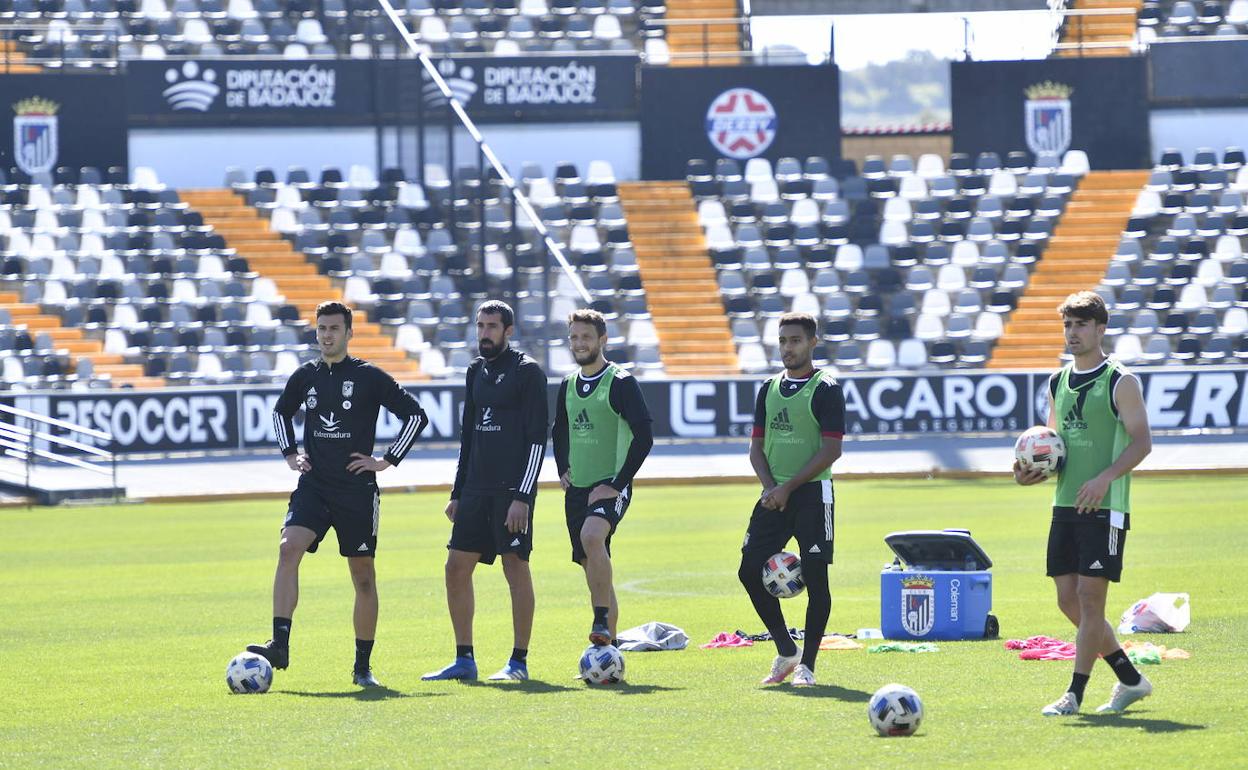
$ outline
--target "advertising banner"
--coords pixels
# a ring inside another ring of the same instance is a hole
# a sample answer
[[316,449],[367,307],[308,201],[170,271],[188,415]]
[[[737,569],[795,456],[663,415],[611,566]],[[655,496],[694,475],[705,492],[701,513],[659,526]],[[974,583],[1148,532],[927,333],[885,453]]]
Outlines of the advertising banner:
[[[125,454],[226,450],[265,450],[276,446],[271,412],[281,389],[274,387],[190,388],[137,393],[133,391],[60,392],[0,395],[0,402],[112,434],[112,450]],[[1018,432],[1047,420],[1047,373],[945,372],[930,374],[852,375],[837,378],[845,393],[847,434],[852,437],[933,434],[947,436]],[[1192,368],[1136,370],[1141,381],[1153,431],[1208,429],[1248,430],[1248,368]],[[720,379],[642,380],[640,384],[654,420],[654,437],[661,439],[710,439],[750,436],[755,398],[763,379]],[[408,386],[431,420],[418,443],[459,441],[464,391],[462,384]],[[402,423],[383,410],[379,417],[376,439],[379,448],[392,442]],[[295,419],[296,435],[303,439],[302,412]],[[553,404],[559,384],[551,382],[548,395]],[[75,438],[92,445],[88,437]]]
[[1093,169],[1130,169],[1150,166],[1147,71],[1144,57],[1094,57],[1015,61],[963,61],[951,63],[953,134],[953,151],[974,155],[991,150],[1004,158],[1009,151],[1028,150],[1033,156],[1042,152],[1062,154],[1071,148],[1086,151]]
[[[134,126],[316,126],[394,124],[400,111],[409,124],[423,112],[428,119],[445,113],[446,99],[415,60],[251,60],[227,58],[179,61],[135,61],[128,64],[127,75],[131,120]],[[470,116],[479,122],[611,120],[635,119],[637,112],[636,55],[584,57],[502,57],[443,59],[437,64],[454,96],[464,104]]]
[[0,116],[0,167],[19,169],[28,174],[52,171],[59,166],[78,167],[93,166],[102,171],[112,166],[128,166],[128,130],[125,79],[121,76],[97,74],[0,74],[0,104],[5,113]]
[[[556,122],[599,120],[633,120],[637,114],[637,71],[639,60],[636,55],[617,56],[565,57],[504,57],[443,59],[437,64],[454,96],[461,102],[472,119],[482,123],[523,121]],[[422,96],[426,108],[435,113],[443,113],[446,99],[429,78],[424,78]]]
[[714,161],[724,156],[743,162],[754,157],[768,158],[822,156],[832,160],[840,157],[840,103],[838,69],[833,65],[814,66],[794,65],[689,68],[647,67],[641,69],[641,119],[642,175],[644,179],[678,179],[684,176],[687,160],[698,158]]
[[126,75],[132,126],[190,125],[198,127],[288,125],[369,125],[374,122],[374,85],[376,73],[372,62],[353,60],[251,60],[238,58],[173,61],[129,61]]

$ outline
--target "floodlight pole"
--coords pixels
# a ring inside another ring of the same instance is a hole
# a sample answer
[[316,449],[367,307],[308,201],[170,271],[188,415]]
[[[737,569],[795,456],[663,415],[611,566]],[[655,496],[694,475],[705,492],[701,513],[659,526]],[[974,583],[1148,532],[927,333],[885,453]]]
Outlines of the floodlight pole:
[[[521,192],[515,181],[487,143],[428,55],[420,49],[413,35],[397,14],[389,0],[377,0],[403,39],[435,84],[447,102],[450,112],[457,116],[479,148],[481,153],[500,176],[504,184],[511,188],[517,204],[541,236],[549,252],[553,254],[581,298],[587,304],[591,303],[591,297],[576,271],[566,258],[560,246],[553,238],[536,212],[527,196]],[[450,169],[452,178],[452,198],[453,194],[453,169]]]

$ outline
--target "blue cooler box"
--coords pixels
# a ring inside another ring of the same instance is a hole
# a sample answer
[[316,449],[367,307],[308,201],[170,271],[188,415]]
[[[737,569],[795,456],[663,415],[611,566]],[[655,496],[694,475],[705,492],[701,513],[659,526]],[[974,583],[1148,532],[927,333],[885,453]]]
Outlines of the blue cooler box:
[[991,561],[966,530],[922,530],[891,533],[884,540],[897,556],[894,563],[883,570],[881,576],[881,631],[887,639],[920,640],[949,640],[995,638],[999,631],[996,618],[990,614],[992,591]]

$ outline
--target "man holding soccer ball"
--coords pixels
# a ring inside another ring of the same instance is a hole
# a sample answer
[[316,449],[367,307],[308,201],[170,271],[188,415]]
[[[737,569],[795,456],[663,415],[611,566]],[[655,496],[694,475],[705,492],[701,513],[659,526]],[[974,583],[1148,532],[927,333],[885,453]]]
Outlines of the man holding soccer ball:
[[[830,467],[842,454],[845,403],[842,388],[833,378],[812,366],[812,356],[818,341],[815,317],[802,313],[788,313],[780,318],[778,343],[785,372],[766,381],[758,393],[750,449],[750,461],[763,489],[754,508],[742,548],[739,577],[778,651],[764,684],[778,684],[793,674],[793,686],[814,686],[816,659],[832,606],[827,574],[833,551],[833,491]],[[803,652],[789,635],[779,600],[768,591],[762,580],[763,565],[792,538],[798,539],[808,598]]]
[[[1099,654],[1118,676],[1109,701],[1099,707],[1097,713],[1118,713],[1152,692],[1152,684],[1138,672],[1121,648],[1105,615],[1108,584],[1120,580],[1126,533],[1130,525],[1130,473],[1151,451],[1150,429],[1139,379],[1103,353],[1102,344],[1109,316],[1104,300],[1092,291],[1073,293],[1058,307],[1073,362],[1050,377],[1048,425],[1059,433],[1066,447],[1065,463],[1058,473],[1048,545],[1047,572],[1055,581],[1059,609],[1077,626],[1075,668],[1068,691],[1041,711],[1046,716],[1072,715],[1079,711],[1090,674]],[[1013,471],[1018,484],[1031,486],[1047,478],[1040,470],[1023,467],[1016,460]]]

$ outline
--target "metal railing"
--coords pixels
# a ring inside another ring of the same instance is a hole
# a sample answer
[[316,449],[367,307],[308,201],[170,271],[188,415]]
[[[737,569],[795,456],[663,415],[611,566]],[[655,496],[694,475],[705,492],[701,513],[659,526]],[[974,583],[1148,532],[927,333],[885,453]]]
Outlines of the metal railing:
[[[79,468],[110,477],[114,500],[119,500],[121,491],[117,477],[117,455],[113,452],[40,429],[38,426],[59,429],[68,433],[93,438],[111,446],[113,441],[111,434],[0,403],[0,455],[21,461],[24,466],[24,486],[28,493],[33,492],[32,479],[34,468],[38,459]],[[99,458],[97,462],[44,448],[41,441],[58,449],[64,448]],[[18,421],[25,421],[25,427]]]

